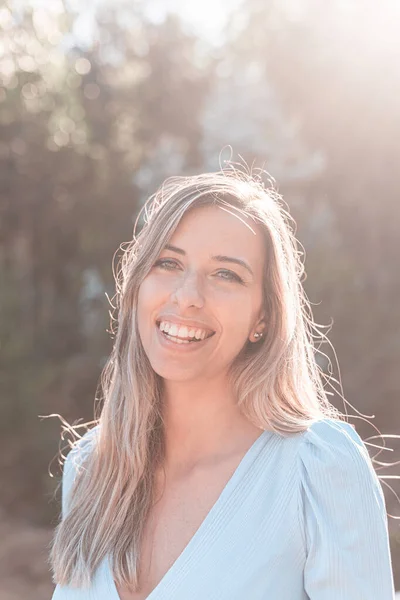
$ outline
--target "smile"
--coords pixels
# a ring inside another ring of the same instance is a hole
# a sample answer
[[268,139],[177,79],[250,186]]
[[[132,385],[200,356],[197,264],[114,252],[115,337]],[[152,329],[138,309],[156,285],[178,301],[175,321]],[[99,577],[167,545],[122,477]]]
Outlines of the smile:
[[156,324],[160,339],[163,341],[163,345],[167,345],[167,347],[173,347],[177,348],[179,347],[186,350],[189,346],[198,348],[204,344],[210,338],[215,334],[215,331],[208,331],[198,328],[191,328],[166,321],[158,321]]
[[183,341],[189,342],[194,341],[194,342],[203,340],[214,335],[215,331],[206,330],[201,328],[191,327],[174,323],[169,322],[165,320],[156,322],[159,328],[167,337]]

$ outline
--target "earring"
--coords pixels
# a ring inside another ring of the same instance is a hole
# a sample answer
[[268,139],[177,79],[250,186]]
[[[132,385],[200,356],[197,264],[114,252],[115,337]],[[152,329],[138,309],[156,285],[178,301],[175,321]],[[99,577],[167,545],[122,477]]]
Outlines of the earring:
[[262,337],[263,333],[261,332],[262,333],[255,332],[254,335],[255,338],[259,338]]

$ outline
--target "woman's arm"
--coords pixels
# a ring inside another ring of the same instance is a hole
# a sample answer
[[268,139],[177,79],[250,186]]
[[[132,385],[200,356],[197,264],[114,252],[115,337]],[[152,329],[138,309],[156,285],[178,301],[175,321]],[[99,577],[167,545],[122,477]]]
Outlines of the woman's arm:
[[311,600],[394,600],[394,588],[385,503],[382,489],[365,446],[351,425],[330,418],[312,425],[304,435],[300,448],[301,498],[301,513],[306,545],[306,560],[304,574],[304,588]]

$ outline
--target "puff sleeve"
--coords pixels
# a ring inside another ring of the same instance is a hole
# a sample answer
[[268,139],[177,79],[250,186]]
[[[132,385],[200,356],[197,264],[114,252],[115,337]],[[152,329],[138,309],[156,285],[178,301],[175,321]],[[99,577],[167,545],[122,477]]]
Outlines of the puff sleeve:
[[385,502],[381,486],[364,443],[350,424],[332,419],[326,419],[315,423],[304,433],[299,449],[300,465],[300,509],[306,549],[306,558],[304,570],[304,588],[310,600],[394,600],[394,588]]
[[61,516],[64,520],[69,510],[70,496],[75,479],[86,458],[93,448],[99,426],[98,425],[84,434],[73,447],[68,454],[64,462],[62,480]]

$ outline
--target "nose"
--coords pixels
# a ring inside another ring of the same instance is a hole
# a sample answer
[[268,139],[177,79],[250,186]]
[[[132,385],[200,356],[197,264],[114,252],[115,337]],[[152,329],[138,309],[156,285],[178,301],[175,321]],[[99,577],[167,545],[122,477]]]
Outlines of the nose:
[[194,273],[192,274],[187,274],[180,282],[175,289],[172,295],[172,300],[179,306],[182,311],[191,306],[194,306],[201,309],[204,305],[204,297],[201,288],[201,283],[198,275]]

